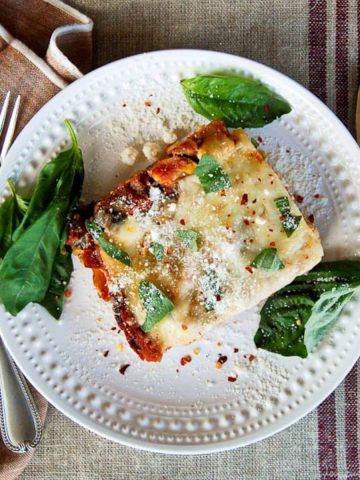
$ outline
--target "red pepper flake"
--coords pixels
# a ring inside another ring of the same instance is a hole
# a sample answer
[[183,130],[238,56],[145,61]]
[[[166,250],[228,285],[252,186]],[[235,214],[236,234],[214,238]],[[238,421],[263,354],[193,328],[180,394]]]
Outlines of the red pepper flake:
[[217,361],[222,365],[226,363],[228,359],[229,358],[225,355],[223,355],[219,354],[219,357]]
[[190,355],[186,355],[181,358],[180,363],[183,366],[187,365],[186,364],[191,362],[192,361],[192,357]]
[[249,194],[245,193],[242,195],[241,204],[242,205],[243,205],[247,204],[248,200],[248,195]]
[[239,348],[234,347],[236,348],[234,348],[234,353],[238,353],[239,352]]
[[259,177],[258,176],[258,181],[261,182],[262,182],[261,178]]
[[247,244],[245,243],[247,243],[247,239],[243,239],[243,243]]
[[217,294],[216,296],[216,300],[217,302],[221,301],[221,295]]
[[264,107],[264,111],[267,113],[268,113],[272,110],[271,109],[270,105],[265,105]]
[[252,274],[253,272],[253,268],[250,266],[246,266],[245,268],[248,272]]
[[181,325],[182,329],[182,330],[186,331],[188,328],[188,326],[184,324]]
[[308,217],[309,222],[313,224],[315,219],[313,214],[310,214]]
[[185,225],[186,224],[185,219],[181,218],[183,219],[180,219],[179,223],[182,225]]
[[237,379],[237,377],[228,376],[228,381],[231,382],[235,382]]
[[314,197],[315,199],[319,199],[320,197],[320,195],[319,194],[315,194]]
[[244,219],[244,223],[245,225],[249,225],[250,223],[251,222],[247,219]]
[[276,243],[274,242],[270,242],[270,246],[273,247],[277,246],[276,245]]
[[252,202],[254,205],[257,201],[257,199],[254,199]]
[[146,107],[151,107],[152,105],[153,104],[149,101],[145,101],[144,104]]
[[223,188],[222,190],[220,190],[219,194],[220,192],[220,196],[226,196],[226,192]]
[[252,244],[254,241],[254,239],[249,239],[249,242]]
[[125,103],[121,106],[126,107],[128,105]]
[[118,328],[114,326],[115,327],[111,327],[111,330],[114,331]]
[[248,358],[249,361],[251,362],[255,360],[256,358],[256,356],[252,354],[250,354]]
[[272,186],[274,183],[273,179],[270,183]]
[[125,364],[121,366],[119,370],[119,372],[123,375],[124,375],[126,371],[130,365],[131,364]]
[[179,373],[179,369],[177,367],[176,372],[177,373]]
[[290,153],[290,149],[286,149],[286,153]]
[[160,111],[160,107],[157,107],[156,112],[156,114],[159,114],[161,110]]
[[271,232],[275,231],[273,229],[269,228],[269,231]]
[[173,248],[169,247],[168,247],[166,251],[166,252],[168,255],[172,255],[173,251]]
[[258,136],[257,139],[259,143],[262,143],[263,142],[263,138],[260,136]]
[[252,212],[252,215],[255,215],[256,213],[256,211],[254,209]]
[[298,203],[302,203],[304,201],[304,197],[300,195],[295,194],[297,195],[295,195],[295,199]]
[[109,353],[109,350],[108,350],[104,352],[103,355],[105,358],[108,357]]
[[66,298],[70,298],[72,294],[72,291],[68,288],[66,289],[65,290],[64,294]]

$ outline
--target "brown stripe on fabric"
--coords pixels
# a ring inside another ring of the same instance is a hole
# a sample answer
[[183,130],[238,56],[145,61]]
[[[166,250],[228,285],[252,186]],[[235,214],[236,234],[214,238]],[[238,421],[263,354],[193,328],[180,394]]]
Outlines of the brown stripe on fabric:
[[358,451],[358,402],[357,393],[358,389],[357,374],[357,366],[356,364],[346,378],[345,383],[345,424],[346,446],[346,451],[347,477],[350,480],[355,480],[360,478],[359,452]]
[[348,121],[348,91],[349,77],[348,68],[349,70],[348,61],[348,9],[349,5],[348,0],[336,0],[336,47],[335,51],[336,65],[336,114],[345,125]]
[[337,463],[336,440],[336,419],[335,396],[333,392],[318,408],[318,441],[319,447],[318,447],[320,478],[322,480],[337,480]]
[[326,0],[309,0],[309,83],[309,89],[316,95],[325,102],[327,97],[326,74],[326,59],[327,11],[326,13],[327,5]]

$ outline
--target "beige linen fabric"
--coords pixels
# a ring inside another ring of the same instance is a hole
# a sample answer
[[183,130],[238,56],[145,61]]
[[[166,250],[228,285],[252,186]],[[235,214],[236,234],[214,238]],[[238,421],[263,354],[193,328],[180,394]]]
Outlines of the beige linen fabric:
[[[70,4],[91,17],[95,23],[95,64],[101,65],[115,59],[143,51],[170,48],[204,48],[228,52],[254,59],[278,69],[319,94],[328,104],[353,130],[356,92],[358,80],[358,0],[251,0],[68,0]],[[353,370],[346,380],[322,406],[288,429],[266,440],[242,449],[211,455],[193,457],[169,456],[138,451],[117,445],[84,430],[50,407],[42,444],[21,476],[21,480],[113,480],[118,479],[165,480],[277,480],[358,479],[359,435],[359,402],[360,368]],[[319,68],[323,63],[327,66],[326,70]]]

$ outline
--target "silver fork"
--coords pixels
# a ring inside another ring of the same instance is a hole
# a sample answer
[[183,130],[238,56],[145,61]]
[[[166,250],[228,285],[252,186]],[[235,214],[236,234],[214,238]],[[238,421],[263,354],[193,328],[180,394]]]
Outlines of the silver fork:
[[[0,336],[0,432],[5,445],[10,450],[16,453],[24,453],[29,451],[36,447],[40,440],[42,427],[40,417],[34,401],[24,378],[21,372],[7,351]],[[15,101],[6,132],[5,131],[0,156],[1,165],[5,162],[5,158],[12,141],[14,133],[20,105],[20,96],[18,96]],[[0,141],[9,107],[11,94],[8,92],[6,96],[0,112]]]

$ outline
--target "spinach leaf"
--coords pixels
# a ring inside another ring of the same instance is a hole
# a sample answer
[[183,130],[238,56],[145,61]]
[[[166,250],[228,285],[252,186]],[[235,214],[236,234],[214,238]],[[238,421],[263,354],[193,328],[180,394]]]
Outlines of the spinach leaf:
[[194,252],[198,250],[197,240],[198,236],[198,233],[192,230],[178,229],[176,233],[179,238],[184,242],[186,246],[192,250]]
[[55,319],[59,319],[63,309],[64,302],[65,290],[68,286],[73,269],[73,264],[70,249],[64,249],[64,251],[58,250],[55,258],[49,286],[44,298],[40,303]]
[[257,347],[286,356],[299,356],[305,358],[316,346],[328,332],[339,316],[344,306],[360,285],[360,262],[355,261],[322,262],[306,275],[299,276],[289,285],[278,291],[267,300],[260,313],[261,321],[254,339]]
[[12,195],[4,201],[0,207],[0,258],[3,258],[5,254],[12,244],[13,234],[21,221],[27,208],[28,204],[20,195],[16,194],[15,187],[12,181],[8,180],[7,182],[10,188]]
[[139,285],[139,296],[146,312],[146,317],[145,322],[141,325],[141,329],[145,332],[148,332],[160,321],[174,309],[174,305],[168,297],[152,283],[147,281],[141,281]]
[[296,216],[291,213],[289,200],[286,196],[284,197],[280,197],[274,200],[275,204],[279,211],[281,215],[281,221],[282,225],[287,237],[290,237],[292,234],[298,227],[302,217],[300,216]]
[[152,252],[158,262],[162,261],[165,255],[165,251],[164,246],[157,242],[152,242],[150,246]]
[[[13,315],[17,314],[30,302],[43,303],[49,308],[49,300],[56,290],[61,298],[66,287],[66,281],[70,276],[72,268],[69,258],[65,259],[59,256],[63,249],[67,234],[67,216],[76,203],[80,196],[84,173],[82,155],[76,139],[74,130],[70,121],[65,121],[72,139],[72,145],[70,149],[62,153],[43,168],[36,183],[36,186],[22,221],[15,231],[12,239],[13,243],[6,253],[0,267],[0,300],[4,305],[5,309]],[[56,304],[62,310],[62,300]],[[56,310],[56,317],[60,315],[61,311]],[[63,278],[62,284],[57,280]],[[19,207],[23,210],[26,204]],[[50,312],[53,313],[53,307]]]
[[251,266],[257,269],[266,271],[270,272],[274,272],[284,268],[284,265],[280,259],[277,254],[277,248],[265,248],[258,254],[252,262]]
[[94,222],[86,221],[85,224],[87,230],[103,251],[111,257],[123,263],[128,266],[131,266],[131,260],[129,255],[125,251],[121,249],[117,246],[109,241],[105,238],[104,233],[102,229],[99,225]]
[[210,155],[203,155],[200,160],[199,164],[195,169],[195,173],[198,177],[206,193],[214,192],[231,187],[230,180],[228,174],[224,172],[218,163],[215,158]]
[[244,76],[226,75],[214,75],[202,75],[180,81],[187,101],[196,112],[211,120],[222,119],[228,127],[262,127],[277,118],[290,112],[291,108],[288,102],[261,82]]
[[35,186],[26,213],[14,235],[14,242],[20,237],[27,227],[37,220],[49,206],[53,200],[55,195],[55,187],[67,171],[70,175],[68,184],[64,186],[63,196],[68,198],[70,207],[76,204],[80,196],[81,192],[84,174],[83,166],[82,153],[77,141],[76,135],[70,120],[65,120],[65,124],[69,131],[72,142],[70,149],[62,152],[55,158],[47,163],[41,170],[37,178]]

